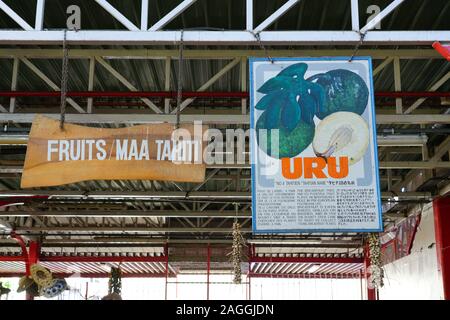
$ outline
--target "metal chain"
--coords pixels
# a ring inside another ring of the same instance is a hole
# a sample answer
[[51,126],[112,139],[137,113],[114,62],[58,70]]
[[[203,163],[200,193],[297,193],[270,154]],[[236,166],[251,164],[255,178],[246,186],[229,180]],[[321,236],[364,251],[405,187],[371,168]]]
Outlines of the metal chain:
[[65,117],[66,109],[66,97],[67,89],[68,67],[68,59],[67,36],[67,29],[64,29],[63,44],[63,57],[62,62],[61,85],[61,94],[60,117],[60,127],[62,131],[64,128]]
[[178,65],[179,67],[177,81],[177,100],[176,121],[176,128],[178,129],[180,125],[180,115],[182,99],[182,86],[183,64],[183,37],[184,31],[182,28],[181,32],[179,48],[179,56]]
[[257,41],[260,47],[264,52],[269,61],[273,64],[274,63],[274,59],[269,55],[268,51],[264,45],[263,44],[260,37],[260,32],[254,33],[256,32],[250,31],[249,31],[255,38]]
[[363,44],[366,34],[367,33],[359,33],[360,35],[360,41],[356,44],[353,52],[351,58],[350,56],[349,62],[352,62],[354,58],[358,52],[359,51],[359,47]]

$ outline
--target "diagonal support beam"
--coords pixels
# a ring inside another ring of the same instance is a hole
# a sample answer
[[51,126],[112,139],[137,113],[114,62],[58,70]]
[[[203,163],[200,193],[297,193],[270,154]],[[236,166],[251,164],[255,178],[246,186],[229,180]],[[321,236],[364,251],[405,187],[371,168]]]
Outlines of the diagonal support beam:
[[0,104],[0,112],[6,113],[9,111],[7,109]]
[[259,25],[253,31],[257,33],[264,30],[271,25],[279,18],[283,15],[292,7],[299,2],[301,1],[299,0],[289,0],[282,6],[266,19]]
[[[433,85],[428,89],[428,91],[433,92],[437,91],[438,89],[450,79],[450,72],[449,72],[446,74]],[[420,98],[409,107],[404,113],[406,114],[410,113],[419,107],[426,99],[427,98]]]
[[[60,91],[61,89],[50,79],[30,61],[27,58],[23,57],[19,59],[48,85],[55,91]],[[80,113],[85,113],[85,110],[79,105],[71,98],[67,98],[67,103],[68,103],[75,109]]]
[[[224,67],[216,74],[201,86],[197,91],[198,92],[202,92],[206,90],[222,77],[225,74],[235,66],[240,63],[241,59],[240,58],[236,58],[233,60]],[[183,110],[196,99],[194,98],[190,98],[183,101],[180,106],[180,112]],[[172,114],[176,114],[177,110],[178,109],[176,109],[171,112]]]
[[128,19],[106,0],[94,0],[109,13],[117,20],[129,30],[132,31],[139,31],[139,28],[136,26]]
[[158,31],[178,16],[193,4],[197,1],[195,0],[185,0],[176,7],[151,27],[150,26],[149,31]]
[[[102,58],[100,57],[95,57],[96,61],[100,64],[107,70],[124,85],[131,91],[135,92],[139,90],[133,85],[124,77],[107,62]],[[154,111],[157,113],[162,113],[162,111],[152,102],[149,99],[145,98],[140,99],[146,104]]]
[[401,4],[406,0],[394,0],[383,10],[365,25],[360,31],[361,34],[365,34],[367,31],[371,30],[380,22]]
[[[13,67],[11,83],[11,91],[16,91],[17,87],[18,76],[19,64],[20,61],[16,56],[13,61]],[[12,114],[15,111],[16,97],[11,97],[10,100],[9,110]]]
[[373,76],[375,76],[382,71],[385,67],[391,63],[394,59],[393,57],[388,57],[390,58],[387,58],[379,65],[373,70]]
[[35,30],[34,29],[34,28],[28,24],[28,23],[6,4],[5,5],[4,1],[0,0],[0,9],[3,11],[13,20],[23,29],[27,31]]

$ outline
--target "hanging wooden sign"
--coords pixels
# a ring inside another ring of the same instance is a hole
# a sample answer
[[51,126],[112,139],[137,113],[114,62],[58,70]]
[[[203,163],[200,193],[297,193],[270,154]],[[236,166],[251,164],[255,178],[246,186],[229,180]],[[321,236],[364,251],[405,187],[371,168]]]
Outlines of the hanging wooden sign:
[[34,120],[30,132],[21,184],[21,188],[53,186],[90,180],[124,180],[141,179],[186,182],[204,182],[206,166],[203,162],[203,154],[202,133],[206,130],[204,126],[184,125],[176,130],[172,124],[159,124],[143,125],[121,128],[96,128],[67,124],[61,130],[59,121],[42,116],[37,116]]

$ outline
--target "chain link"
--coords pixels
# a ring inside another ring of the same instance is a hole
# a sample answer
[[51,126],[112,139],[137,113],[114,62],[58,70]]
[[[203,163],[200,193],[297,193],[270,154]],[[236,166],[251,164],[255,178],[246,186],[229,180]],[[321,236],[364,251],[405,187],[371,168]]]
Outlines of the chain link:
[[64,128],[66,108],[66,99],[67,89],[68,67],[68,58],[67,35],[67,29],[64,29],[63,44],[63,56],[62,63],[61,86],[61,94],[60,117],[60,127],[62,131]]
[[274,59],[269,55],[268,51],[264,45],[263,44],[260,37],[260,33],[258,32],[256,33],[252,31],[249,31],[255,38],[257,41],[260,47],[264,52],[269,61],[273,64],[274,63]]
[[349,62],[352,62],[354,58],[358,52],[359,51],[359,47],[363,44],[366,34],[367,33],[359,33],[360,35],[360,41],[356,44],[353,52],[351,58],[350,56]]

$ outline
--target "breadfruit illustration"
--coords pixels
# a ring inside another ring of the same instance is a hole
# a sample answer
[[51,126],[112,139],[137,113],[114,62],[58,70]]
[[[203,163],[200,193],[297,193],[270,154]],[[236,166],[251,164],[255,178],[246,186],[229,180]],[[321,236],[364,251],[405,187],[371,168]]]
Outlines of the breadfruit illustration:
[[359,115],[363,113],[367,105],[369,95],[369,91],[367,86],[363,79],[357,74],[351,71],[343,69],[336,69],[320,74],[315,75],[307,79],[307,81],[311,81],[316,84],[320,85],[324,91],[325,97],[323,107],[317,110],[316,115],[320,120],[335,112],[344,111],[353,112]]
[[370,135],[368,126],[365,120],[360,116],[352,112],[335,112],[322,120],[316,128],[315,135],[312,143],[313,149],[317,156],[326,158],[333,157],[348,157],[349,165],[357,163],[364,155],[368,149]]

